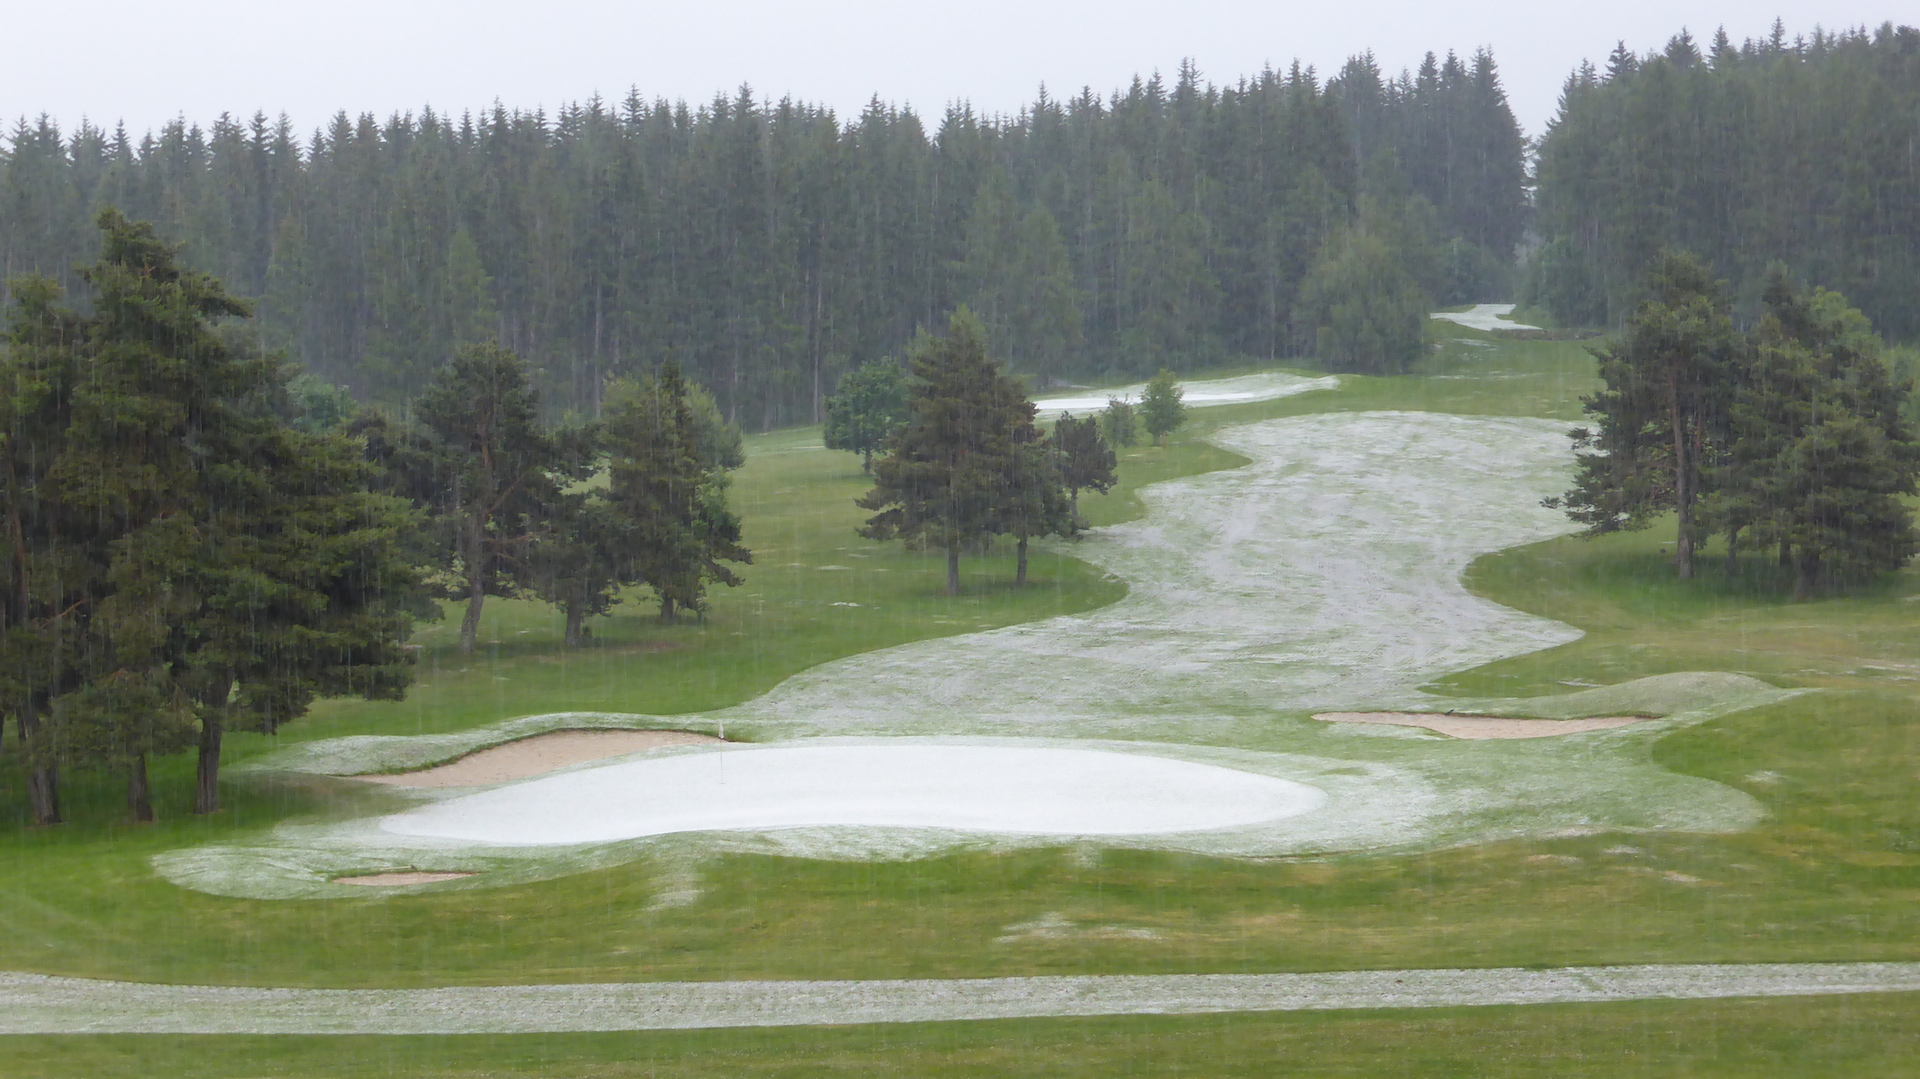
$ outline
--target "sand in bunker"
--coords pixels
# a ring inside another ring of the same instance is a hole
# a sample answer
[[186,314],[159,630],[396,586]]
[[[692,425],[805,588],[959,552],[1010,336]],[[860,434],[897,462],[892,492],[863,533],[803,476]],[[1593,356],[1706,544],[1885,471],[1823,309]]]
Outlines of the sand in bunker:
[[1250,825],[1304,813],[1323,805],[1326,795],[1316,787],[1238,770],[1147,755],[1088,749],[948,744],[866,745],[750,747],[621,762],[459,797],[383,818],[380,828],[392,834],[500,845],[533,846],[605,842],[680,832],[745,831],[842,826],[946,829],[980,833],[1077,836],[1167,834]]
[[714,736],[684,731],[657,730],[565,730],[539,735],[488,748],[442,765],[402,773],[353,776],[363,781],[410,787],[437,788],[487,785],[543,775],[566,766],[667,746],[722,743]]
[[1457,738],[1473,740],[1539,738],[1623,727],[1648,720],[1646,716],[1618,716],[1560,720],[1529,719],[1471,715],[1443,715],[1402,712],[1331,712],[1314,714],[1313,719],[1331,722],[1366,723],[1421,727]]

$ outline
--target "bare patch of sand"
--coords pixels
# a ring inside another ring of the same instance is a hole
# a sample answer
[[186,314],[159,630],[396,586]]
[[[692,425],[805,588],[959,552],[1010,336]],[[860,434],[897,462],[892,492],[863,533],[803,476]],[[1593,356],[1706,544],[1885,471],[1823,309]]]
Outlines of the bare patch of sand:
[[470,872],[445,872],[396,871],[390,872],[334,878],[333,883],[363,886],[397,886],[427,884],[466,878],[476,875]]
[[1323,721],[1365,723],[1420,727],[1461,739],[1514,739],[1546,737],[1621,727],[1645,721],[1649,716],[1608,716],[1566,720],[1522,719],[1476,715],[1453,715],[1400,712],[1329,712],[1314,714],[1312,718]]
[[446,764],[402,773],[360,775],[351,778],[388,785],[435,788],[477,786],[539,776],[567,766],[667,746],[718,743],[723,740],[711,735],[685,731],[600,729],[555,731],[484,749]]

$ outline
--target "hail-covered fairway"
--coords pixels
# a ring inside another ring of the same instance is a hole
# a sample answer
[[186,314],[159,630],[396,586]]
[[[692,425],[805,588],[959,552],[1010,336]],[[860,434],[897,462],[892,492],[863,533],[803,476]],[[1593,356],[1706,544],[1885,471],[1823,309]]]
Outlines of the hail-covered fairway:
[[[231,812],[207,821],[162,803],[160,826],[11,833],[0,891],[0,971],[155,983],[384,990],[553,984],[591,999],[594,982],[905,979],[1004,979],[1091,975],[1141,978],[1293,972],[1488,970],[1493,1001],[1505,968],[1703,965],[1742,985],[1744,965],[1920,960],[1920,812],[1911,796],[1920,732],[1914,571],[1846,597],[1788,606],[1760,558],[1683,584],[1663,573],[1659,530],[1587,543],[1538,501],[1565,486],[1567,427],[1592,376],[1582,348],[1435,322],[1435,355],[1412,376],[1313,383],[1276,373],[1231,386],[1166,447],[1128,450],[1116,492],[1082,499],[1096,532],[1040,553],[1031,588],[1014,591],[1005,551],[968,561],[966,595],[943,597],[939,558],[856,540],[859,464],[800,431],[756,438],[735,489],[757,562],[704,623],[659,627],[641,607],[622,609],[577,653],[559,647],[557,619],[528,605],[490,605],[484,656],[458,658],[440,628],[423,634],[422,684],[405,703],[332,703],[274,744],[239,738]],[[1722,1061],[1817,1074],[1839,1046],[1911,1044],[1912,994],[1806,1000],[1585,1003],[1411,1013],[1021,1020],[705,1037],[673,1034],[313,1041],[147,1037],[137,1055],[114,1056],[113,1043],[11,1038],[23,1074],[117,1074],[138,1059],[229,1060],[209,1074],[551,1074],[556,1059],[613,1075],[641,1060],[660,1074],[768,1074],[814,1066],[1050,1074],[1177,1071],[1195,1053],[1222,1071],[1287,1059],[1377,1071],[1376,1045],[1433,1073],[1596,1074],[1686,1024],[1711,1031]],[[695,739],[478,788],[370,784],[344,776],[418,768],[544,731],[638,725],[723,735],[733,746]],[[1646,716],[1647,721],[1548,737],[1476,741],[1403,725],[1317,721],[1315,714],[1378,711],[1559,719]],[[81,778],[76,817],[111,820],[117,785]],[[383,870],[472,874],[386,889],[334,882]]]

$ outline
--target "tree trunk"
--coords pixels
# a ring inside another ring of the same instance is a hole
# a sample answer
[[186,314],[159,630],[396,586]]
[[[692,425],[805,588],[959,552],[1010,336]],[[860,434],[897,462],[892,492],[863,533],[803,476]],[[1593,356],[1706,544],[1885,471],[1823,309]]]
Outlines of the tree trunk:
[[476,574],[471,578],[469,588],[469,602],[461,624],[459,650],[462,655],[474,654],[477,646],[477,631],[481,616],[485,596],[483,580]]
[[1694,576],[1694,541],[1692,525],[1692,492],[1689,459],[1689,446],[1682,420],[1677,383],[1677,373],[1670,371],[1670,421],[1672,428],[1675,457],[1675,496],[1677,523],[1675,562],[1678,578],[1689,579]]
[[1015,583],[1016,587],[1022,587],[1027,583],[1028,563],[1028,540],[1027,536],[1021,536],[1017,543],[1017,563]]
[[58,794],[58,778],[56,766],[43,764],[32,769],[28,778],[29,798],[35,825],[50,825],[63,823]]
[[569,600],[565,605],[566,620],[565,643],[566,647],[578,647],[581,642],[581,633],[585,615],[583,605],[577,601]]
[[946,549],[947,557],[947,577],[946,594],[951,596],[960,594],[960,581],[959,570],[960,560],[959,541],[955,539],[949,542]]
[[1812,598],[1815,585],[1818,579],[1821,561],[1821,555],[1819,549],[1803,547],[1796,565],[1796,575],[1793,593],[1794,601],[1806,601]]
[[[38,763],[30,768],[27,780],[30,807],[35,825],[51,825],[63,822],[58,792],[58,767],[51,763]],[[32,703],[22,709],[17,721],[20,733],[20,743],[30,756],[41,748],[34,745],[41,725]]]
[[671,623],[674,619],[676,610],[674,599],[669,595],[661,595],[660,619],[664,623]]
[[133,757],[129,764],[129,779],[127,791],[127,801],[130,817],[136,823],[150,823],[155,819],[151,803],[149,782],[145,754],[138,754]]
[[195,804],[195,814],[209,814],[219,811],[218,777],[224,729],[222,718],[210,714],[202,720],[197,759]]
[[461,625],[459,651],[463,655],[471,655],[477,648],[477,632],[484,602],[486,577],[482,563],[484,521],[472,517],[467,524],[467,537],[464,555],[467,563],[469,600]]
[[870,475],[871,471],[872,450],[869,448],[862,451],[863,461],[863,474]]
[[1783,539],[1779,542],[1778,557],[1778,565],[1782,568],[1788,568],[1793,565],[1792,550],[1789,540]]
[[1727,537],[1726,572],[1729,578],[1736,576],[1738,568],[1737,556],[1738,552],[1738,536],[1740,528],[1729,528]]

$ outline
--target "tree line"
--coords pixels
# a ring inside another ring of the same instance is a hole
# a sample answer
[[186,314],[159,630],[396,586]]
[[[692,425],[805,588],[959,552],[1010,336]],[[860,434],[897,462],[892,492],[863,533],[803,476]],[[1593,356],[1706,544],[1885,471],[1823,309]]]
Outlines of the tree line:
[[1617,340],[1594,350],[1604,387],[1584,402],[1597,424],[1572,432],[1578,450],[1575,487],[1547,504],[1563,507],[1593,535],[1645,527],[1667,512],[1676,517],[1674,560],[1680,578],[1694,576],[1698,547],[1712,536],[1723,536],[1728,575],[1736,573],[1741,550],[1769,552],[1792,573],[1794,598],[1807,600],[1821,584],[1855,580],[1903,567],[1920,548],[1910,499],[1920,478],[1920,437],[1905,407],[1912,386],[1890,368],[1872,322],[1837,291],[1800,285],[1781,263],[1770,267],[1762,291],[1762,314],[1750,331],[1736,328],[1730,289],[1695,255],[1670,252],[1661,255],[1641,282],[1639,300]]
[[274,732],[322,696],[400,697],[411,680],[410,627],[446,599],[466,602],[458,647],[471,653],[487,597],[539,597],[564,610],[570,645],[629,588],[650,588],[664,618],[704,608],[707,587],[740,582],[732,566],[752,561],[726,497],[727,472],[743,463],[741,435],[670,360],[656,374],[612,381],[599,422],[548,425],[527,363],[496,343],[458,347],[404,408],[356,407],[255,344],[250,306],[210,275],[185,268],[152,226],[102,211],[98,259],[76,274],[85,303],[73,306],[47,277],[15,278],[0,371],[0,509],[8,554],[0,571],[0,735],[11,725],[34,821],[61,821],[60,769],[78,764],[124,773],[132,819],[153,819],[147,760],[184,751],[197,752],[195,811],[216,811],[222,739],[227,731]]
[[[875,102],[855,117],[743,90],[696,107],[639,97],[572,104],[551,115],[497,108],[479,115],[338,116],[308,137],[263,116],[135,133],[21,120],[0,149],[0,268],[76,285],[71,268],[94,256],[93,214],[108,205],[145,220],[257,309],[256,338],[361,399],[397,403],[417,397],[448,354],[462,345],[494,342],[527,358],[549,412],[598,416],[616,378],[653,372],[668,359],[713,394],[727,419],[752,428],[818,420],[842,374],[906,345],[962,303],[976,312],[992,352],[1035,381],[1197,367],[1234,354],[1260,358],[1302,354],[1365,335],[1339,293],[1378,270],[1400,316],[1434,296],[1459,302],[1497,298],[1524,221],[1524,147],[1489,53],[1428,59],[1418,71],[1390,79],[1364,56],[1327,82],[1297,65],[1217,87],[1185,64],[1174,79],[1145,78],[1109,95],[1040,96],[1013,117],[982,117],[956,106],[929,125],[916,112]],[[1361,346],[1341,355],[1374,364]]]
[[1644,269],[1667,247],[1695,252],[1729,283],[1743,323],[1758,319],[1772,261],[1787,260],[1807,279],[1846,295],[1886,336],[1911,342],[1920,334],[1920,154],[1915,153],[1915,132],[1920,129],[1920,31],[1907,25],[1789,38],[1778,21],[1769,37],[1734,45],[1722,30],[1704,48],[1684,31],[1660,50],[1641,56],[1618,47],[1600,69],[1586,63],[1572,75],[1538,149],[1536,226],[1543,244],[1530,258],[1524,297],[1569,326],[1621,325],[1634,310]]

